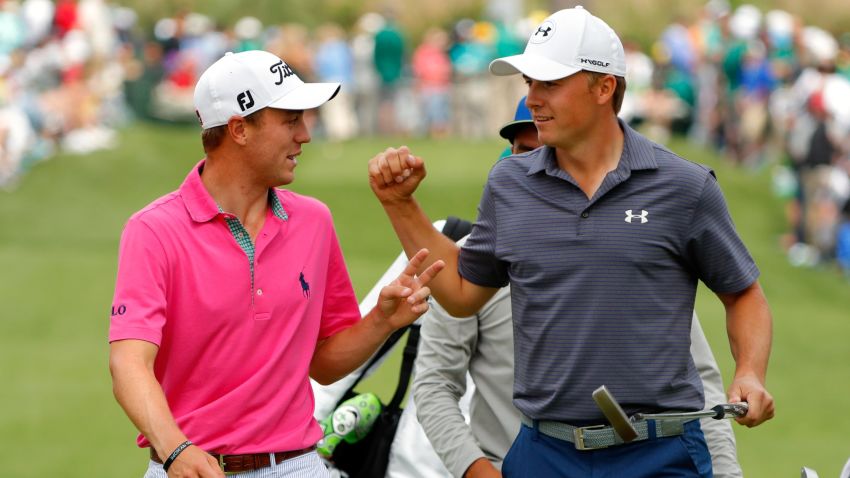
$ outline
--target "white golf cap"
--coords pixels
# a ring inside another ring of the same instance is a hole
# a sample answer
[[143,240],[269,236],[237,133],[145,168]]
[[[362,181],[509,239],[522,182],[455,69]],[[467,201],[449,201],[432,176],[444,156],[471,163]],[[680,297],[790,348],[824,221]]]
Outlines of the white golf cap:
[[489,66],[491,73],[498,76],[512,75],[520,73],[539,81],[549,81],[567,77],[581,70],[585,70],[625,77],[626,69],[624,49],[618,36],[604,21],[594,16],[582,7],[561,10],[547,17],[537,28],[531,36],[523,53],[494,60]]
[[316,108],[334,97],[340,89],[340,83],[304,83],[284,61],[272,53],[258,50],[235,53],[228,53],[209,67],[200,77],[194,90],[194,106],[203,130],[226,124],[231,117],[236,115],[244,117],[266,107],[291,110],[303,110]]

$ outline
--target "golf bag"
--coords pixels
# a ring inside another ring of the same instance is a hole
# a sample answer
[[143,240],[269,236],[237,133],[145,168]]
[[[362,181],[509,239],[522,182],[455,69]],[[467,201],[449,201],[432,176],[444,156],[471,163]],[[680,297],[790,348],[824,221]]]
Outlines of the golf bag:
[[408,337],[404,350],[402,363],[399,374],[399,380],[394,395],[388,404],[384,405],[370,432],[362,439],[354,443],[341,442],[335,449],[333,455],[334,466],[348,474],[350,478],[384,478],[388,464],[390,448],[393,441],[402,411],[401,403],[407,391],[418,346],[419,332],[419,324],[413,324],[392,334],[357,379],[344,394],[340,403],[356,395],[354,390],[366,371],[395,345],[407,331]]
[[[365,437],[354,443],[342,442],[334,449],[332,459],[335,468],[348,474],[348,478],[384,478],[387,470],[392,445],[403,409],[401,405],[409,386],[415,359],[417,354],[420,329],[420,324],[414,323],[393,333],[362,369],[355,381],[351,384],[338,402],[337,406],[357,394],[354,390],[369,370],[385,356],[407,332],[407,340],[404,348],[397,386],[392,398],[388,404],[384,404],[380,413],[371,430]],[[471,224],[461,219],[449,216],[441,231],[455,241],[467,235],[471,229]]]

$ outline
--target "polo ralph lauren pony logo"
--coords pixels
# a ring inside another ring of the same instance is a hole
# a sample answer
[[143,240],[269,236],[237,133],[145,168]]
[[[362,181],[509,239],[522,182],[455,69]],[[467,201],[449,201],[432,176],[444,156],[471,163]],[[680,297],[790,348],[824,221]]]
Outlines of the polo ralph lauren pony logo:
[[310,289],[309,284],[306,280],[303,272],[301,272],[299,277],[299,281],[301,285],[302,291],[303,296],[307,298],[311,297],[310,296]]

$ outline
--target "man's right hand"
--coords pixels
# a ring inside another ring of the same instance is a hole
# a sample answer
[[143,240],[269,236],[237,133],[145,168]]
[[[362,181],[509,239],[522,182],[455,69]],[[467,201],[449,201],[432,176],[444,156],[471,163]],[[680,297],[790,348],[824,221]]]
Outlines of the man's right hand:
[[390,204],[394,202],[408,200],[426,175],[424,164],[421,158],[413,156],[406,145],[399,148],[388,148],[371,159],[368,166],[370,186],[378,199],[382,204]]
[[167,474],[168,478],[224,478],[225,475],[215,458],[196,446],[192,445],[185,449],[174,461],[169,468]]
[[502,476],[501,472],[486,458],[479,458],[471,464],[464,474],[464,478],[501,478]]

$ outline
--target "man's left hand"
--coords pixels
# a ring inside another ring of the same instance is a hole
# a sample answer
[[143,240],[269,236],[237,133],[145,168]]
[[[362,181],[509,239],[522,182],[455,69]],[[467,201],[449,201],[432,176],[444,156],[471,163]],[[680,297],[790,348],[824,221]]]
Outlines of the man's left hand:
[[730,403],[747,402],[748,406],[748,411],[746,415],[736,419],[737,422],[748,427],[754,427],[774,417],[775,410],[773,397],[766,389],[762,381],[753,376],[742,376],[734,379],[729,388],[728,395]]
[[411,323],[428,310],[429,306],[427,301],[431,290],[426,286],[442,269],[446,264],[441,260],[436,261],[420,274],[415,274],[422,266],[429,253],[428,249],[421,249],[410,261],[402,273],[391,283],[382,289],[378,301],[378,306],[385,325],[393,331]]

